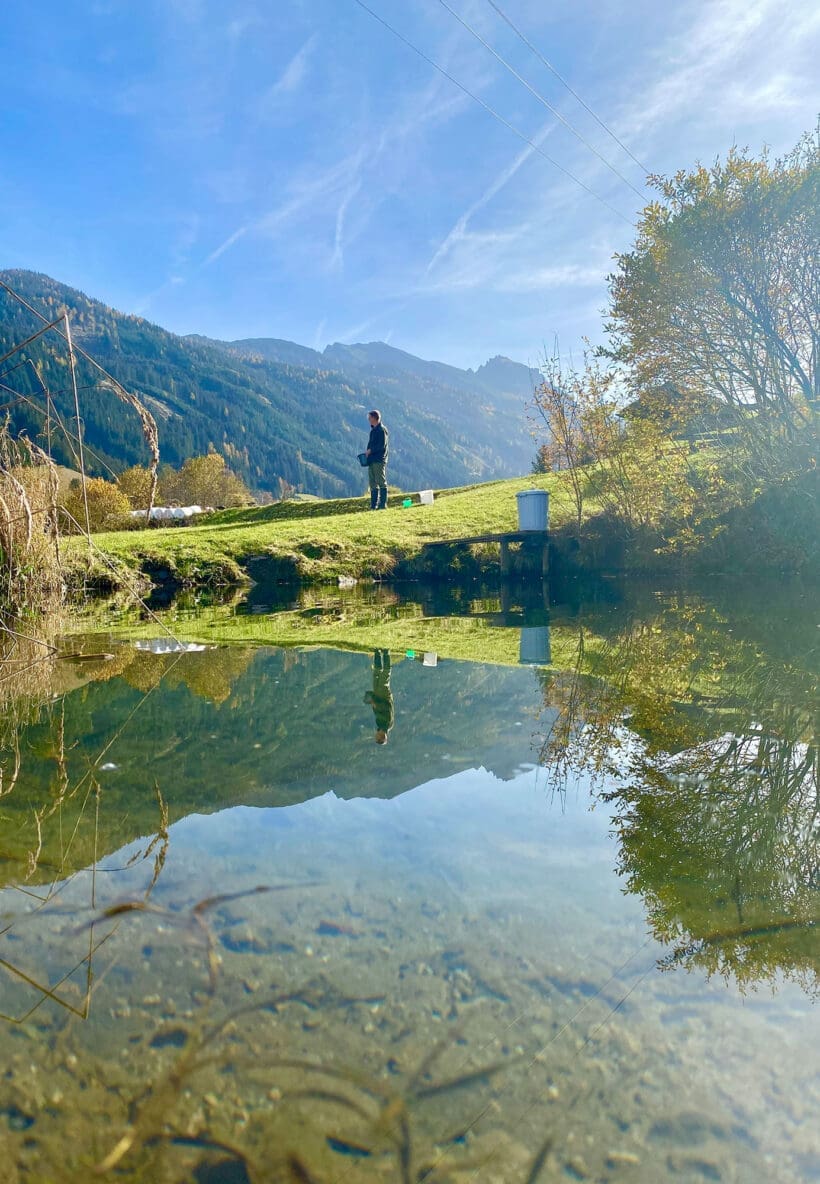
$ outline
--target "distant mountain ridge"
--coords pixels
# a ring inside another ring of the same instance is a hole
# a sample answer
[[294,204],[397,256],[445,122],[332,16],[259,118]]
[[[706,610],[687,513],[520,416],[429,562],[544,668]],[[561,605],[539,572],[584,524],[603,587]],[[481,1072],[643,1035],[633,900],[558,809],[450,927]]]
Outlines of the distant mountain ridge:
[[[253,489],[279,494],[286,484],[323,497],[360,493],[364,482],[355,456],[367,439],[366,411],[380,406],[391,431],[391,481],[403,488],[444,487],[527,472],[533,451],[524,406],[532,390],[528,367],[497,357],[474,372],[420,359],[383,343],[329,346],[322,353],[294,343],[270,338],[223,343],[198,336],[179,337],[137,316],[122,314],[49,277],[22,270],[0,272],[5,282],[50,320],[67,308],[76,340],[130,390],[142,398],[157,418],[162,460],[176,466],[190,456],[216,448]],[[81,361],[79,378],[90,471],[101,473],[146,461],[139,423],[99,382],[99,376]],[[35,436],[43,430],[42,393],[32,367],[20,366],[3,379],[12,429]],[[68,388],[63,342],[51,332],[18,355],[36,363],[62,417],[74,416]],[[42,327],[35,316],[0,291],[0,355]],[[58,462],[77,467],[70,446],[61,443],[54,449]]]
[[476,370],[459,368],[442,362],[425,360],[383,342],[360,343],[349,345],[338,343],[330,344],[320,351],[285,340],[273,338],[254,338],[226,341],[204,338],[193,335],[193,339],[207,342],[243,357],[254,358],[317,369],[332,369],[346,374],[364,376],[403,374],[439,383],[444,387],[470,394],[482,393],[496,400],[510,401],[517,407],[531,398],[533,388],[539,380],[539,371],[500,355],[489,360]]

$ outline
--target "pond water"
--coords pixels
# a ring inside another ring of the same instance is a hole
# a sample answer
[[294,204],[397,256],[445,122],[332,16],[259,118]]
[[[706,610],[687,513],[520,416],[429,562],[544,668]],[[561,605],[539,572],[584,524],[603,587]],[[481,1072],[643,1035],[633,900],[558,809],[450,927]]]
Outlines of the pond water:
[[734,1182],[819,1180],[820,808],[817,780],[817,626],[814,597],[808,589],[711,589],[625,598],[617,592],[561,603],[394,594],[304,599],[273,615],[263,603],[175,609],[83,625],[52,650],[16,647],[4,660],[0,767],[0,1180],[207,1182],[499,1181]]

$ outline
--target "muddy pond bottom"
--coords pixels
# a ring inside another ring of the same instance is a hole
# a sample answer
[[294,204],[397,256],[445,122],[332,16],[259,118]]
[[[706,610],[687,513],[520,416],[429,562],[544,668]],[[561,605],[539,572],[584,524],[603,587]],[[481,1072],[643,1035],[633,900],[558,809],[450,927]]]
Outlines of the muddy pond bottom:
[[[192,814],[171,826],[146,859],[146,842],[133,843],[56,886],[46,904],[34,897],[3,936],[3,1010],[17,1020],[1,1031],[4,1070],[0,1084],[1,1180],[88,1180],[93,1164],[115,1179],[226,1184],[244,1180],[370,1181],[467,1180],[524,1184],[530,1180],[796,1182],[818,1179],[818,1015],[807,996],[791,983],[742,995],[733,983],[659,965],[665,952],[648,933],[642,900],[623,891],[609,812],[581,783],[565,796],[549,793],[539,770],[531,767],[504,781],[480,768],[433,780],[395,798],[343,800],[330,793],[288,807],[233,807],[209,816]],[[43,999],[31,985],[48,983],[53,997]]]

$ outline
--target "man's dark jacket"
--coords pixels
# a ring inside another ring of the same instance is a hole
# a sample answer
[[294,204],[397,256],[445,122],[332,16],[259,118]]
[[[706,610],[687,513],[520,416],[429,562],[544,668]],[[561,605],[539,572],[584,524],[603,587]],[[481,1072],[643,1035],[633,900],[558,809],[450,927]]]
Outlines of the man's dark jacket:
[[368,443],[369,454],[368,459],[369,464],[379,463],[387,460],[388,456],[388,431],[381,422],[371,428]]

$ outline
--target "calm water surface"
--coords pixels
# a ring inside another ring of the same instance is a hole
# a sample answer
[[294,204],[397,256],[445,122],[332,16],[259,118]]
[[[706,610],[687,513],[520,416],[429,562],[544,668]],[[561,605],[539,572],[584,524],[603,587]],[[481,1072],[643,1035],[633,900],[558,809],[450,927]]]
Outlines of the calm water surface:
[[258,606],[166,617],[184,648],[148,619],[131,636],[85,635],[64,641],[59,659],[8,652],[3,695],[0,891],[0,1182],[113,1180],[234,1184],[239,1181],[429,1181],[798,1182],[819,1180],[820,807],[817,783],[817,626],[809,593],[783,589],[761,596],[680,594],[539,609],[507,603],[314,603],[291,614],[309,630],[336,620],[360,646],[363,623],[374,635],[367,651],[263,643],[273,624]]

